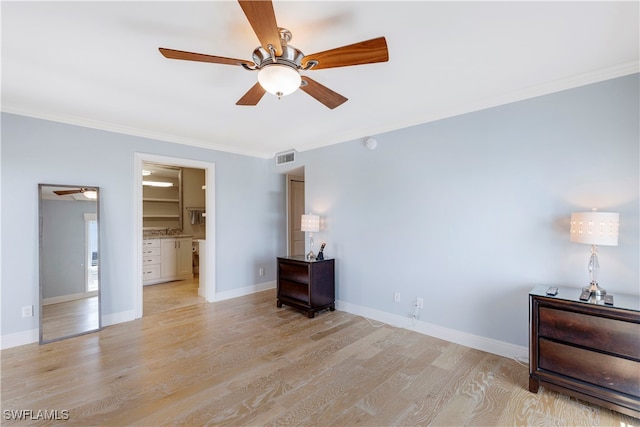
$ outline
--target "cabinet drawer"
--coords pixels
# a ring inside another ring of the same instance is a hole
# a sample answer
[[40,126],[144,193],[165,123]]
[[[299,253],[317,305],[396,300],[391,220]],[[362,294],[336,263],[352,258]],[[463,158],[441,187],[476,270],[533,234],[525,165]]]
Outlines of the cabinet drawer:
[[143,268],[143,281],[148,280],[160,278],[160,264],[155,264],[153,265],[144,265]]
[[144,257],[153,256],[160,256],[160,254],[161,252],[159,247],[144,247],[142,253],[144,259]]
[[306,303],[310,302],[309,301],[309,293],[308,286],[297,282],[293,282],[288,280],[280,279],[278,286],[278,297],[287,297],[296,299]]
[[160,243],[159,239],[146,239],[144,240],[143,241],[143,248],[156,247],[160,247]]
[[640,398],[640,363],[638,362],[559,343],[540,338],[539,343],[539,368],[593,384],[612,390],[628,394]]
[[279,265],[279,278],[281,279],[293,281],[301,283],[308,283],[309,279],[309,273],[308,266],[304,264],[287,263],[281,262]]
[[143,266],[146,266],[156,264],[160,264],[160,256],[153,256],[147,255],[149,256],[143,256]]
[[640,324],[606,318],[567,311],[563,311],[546,307],[540,307],[539,314],[539,335],[568,343],[587,347],[636,359],[640,359],[640,346],[638,346],[638,338],[640,334]]

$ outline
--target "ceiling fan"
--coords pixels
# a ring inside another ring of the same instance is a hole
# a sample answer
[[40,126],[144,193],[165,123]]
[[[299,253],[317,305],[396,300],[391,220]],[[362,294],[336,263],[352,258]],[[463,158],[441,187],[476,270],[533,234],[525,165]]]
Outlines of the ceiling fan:
[[162,48],[158,49],[166,58],[240,66],[247,70],[258,71],[258,82],[236,102],[236,105],[256,106],[267,91],[280,98],[293,92],[299,88],[332,110],[347,101],[345,97],[306,76],[301,76],[300,71],[305,71],[373,63],[388,61],[388,51],[385,37],[380,37],[308,55],[303,54],[300,50],[288,44],[292,37],[291,32],[284,28],[278,27],[272,2],[268,0],[257,1],[245,0],[238,1],[261,44],[253,52],[253,61]]
[[57,194],[55,195],[61,196],[82,193],[86,198],[90,199],[94,199],[97,198],[97,191],[93,188],[77,188],[79,189],[65,190],[54,190],[53,193]]

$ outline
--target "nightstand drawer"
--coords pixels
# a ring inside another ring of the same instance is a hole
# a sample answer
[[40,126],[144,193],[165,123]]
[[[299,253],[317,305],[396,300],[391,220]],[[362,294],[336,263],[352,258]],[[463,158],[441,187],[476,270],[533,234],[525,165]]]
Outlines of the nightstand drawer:
[[540,338],[539,343],[539,368],[593,384],[640,398],[640,384],[637,379],[640,372],[640,363],[638,362],[605,354],[563,344]]
[[278,267],[279,269],[279,278],[282,279],[307,284],[309,283],[309,267],[305,264],[287,263],[281,262]]
[[296,282],[289,281],[281,278],[279,282],[279,296],[284,297],[293,298],[305,303],[309,303],[309,289],[307,285]]
[[598,350],[630,357],[636,359],[640,359],[640,346],[638,346],[638,338],[640,334],[640,324],[587,315],[570,311],[564,311],[546,307],[540,307],[539,314],[539,336],[545,337]]

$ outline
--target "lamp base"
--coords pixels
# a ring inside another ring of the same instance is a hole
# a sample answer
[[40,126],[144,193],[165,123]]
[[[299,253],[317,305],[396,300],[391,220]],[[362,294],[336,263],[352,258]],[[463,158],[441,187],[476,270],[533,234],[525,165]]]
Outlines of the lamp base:
[[308,261],[312,261],[316,260],[316,256],[313,251],[310,251],[306,256],[306,258]]
[[592,283],[588,286],[583,288],[583,291],[587,291],[590,292],[591,296],[595,296],[597,300],[605,297],[603,296],[607,294],[605,289],[600,287],[596,282],[590,282]]

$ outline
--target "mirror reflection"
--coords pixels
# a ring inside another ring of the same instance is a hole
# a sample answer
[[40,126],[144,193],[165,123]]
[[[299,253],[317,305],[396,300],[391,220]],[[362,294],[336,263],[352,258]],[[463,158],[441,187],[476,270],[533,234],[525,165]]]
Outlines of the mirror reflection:
[[39,184],[40,230],[40,343],[45,343],[98,330],[101,326],[100,306],[99,253],[99,187]]

